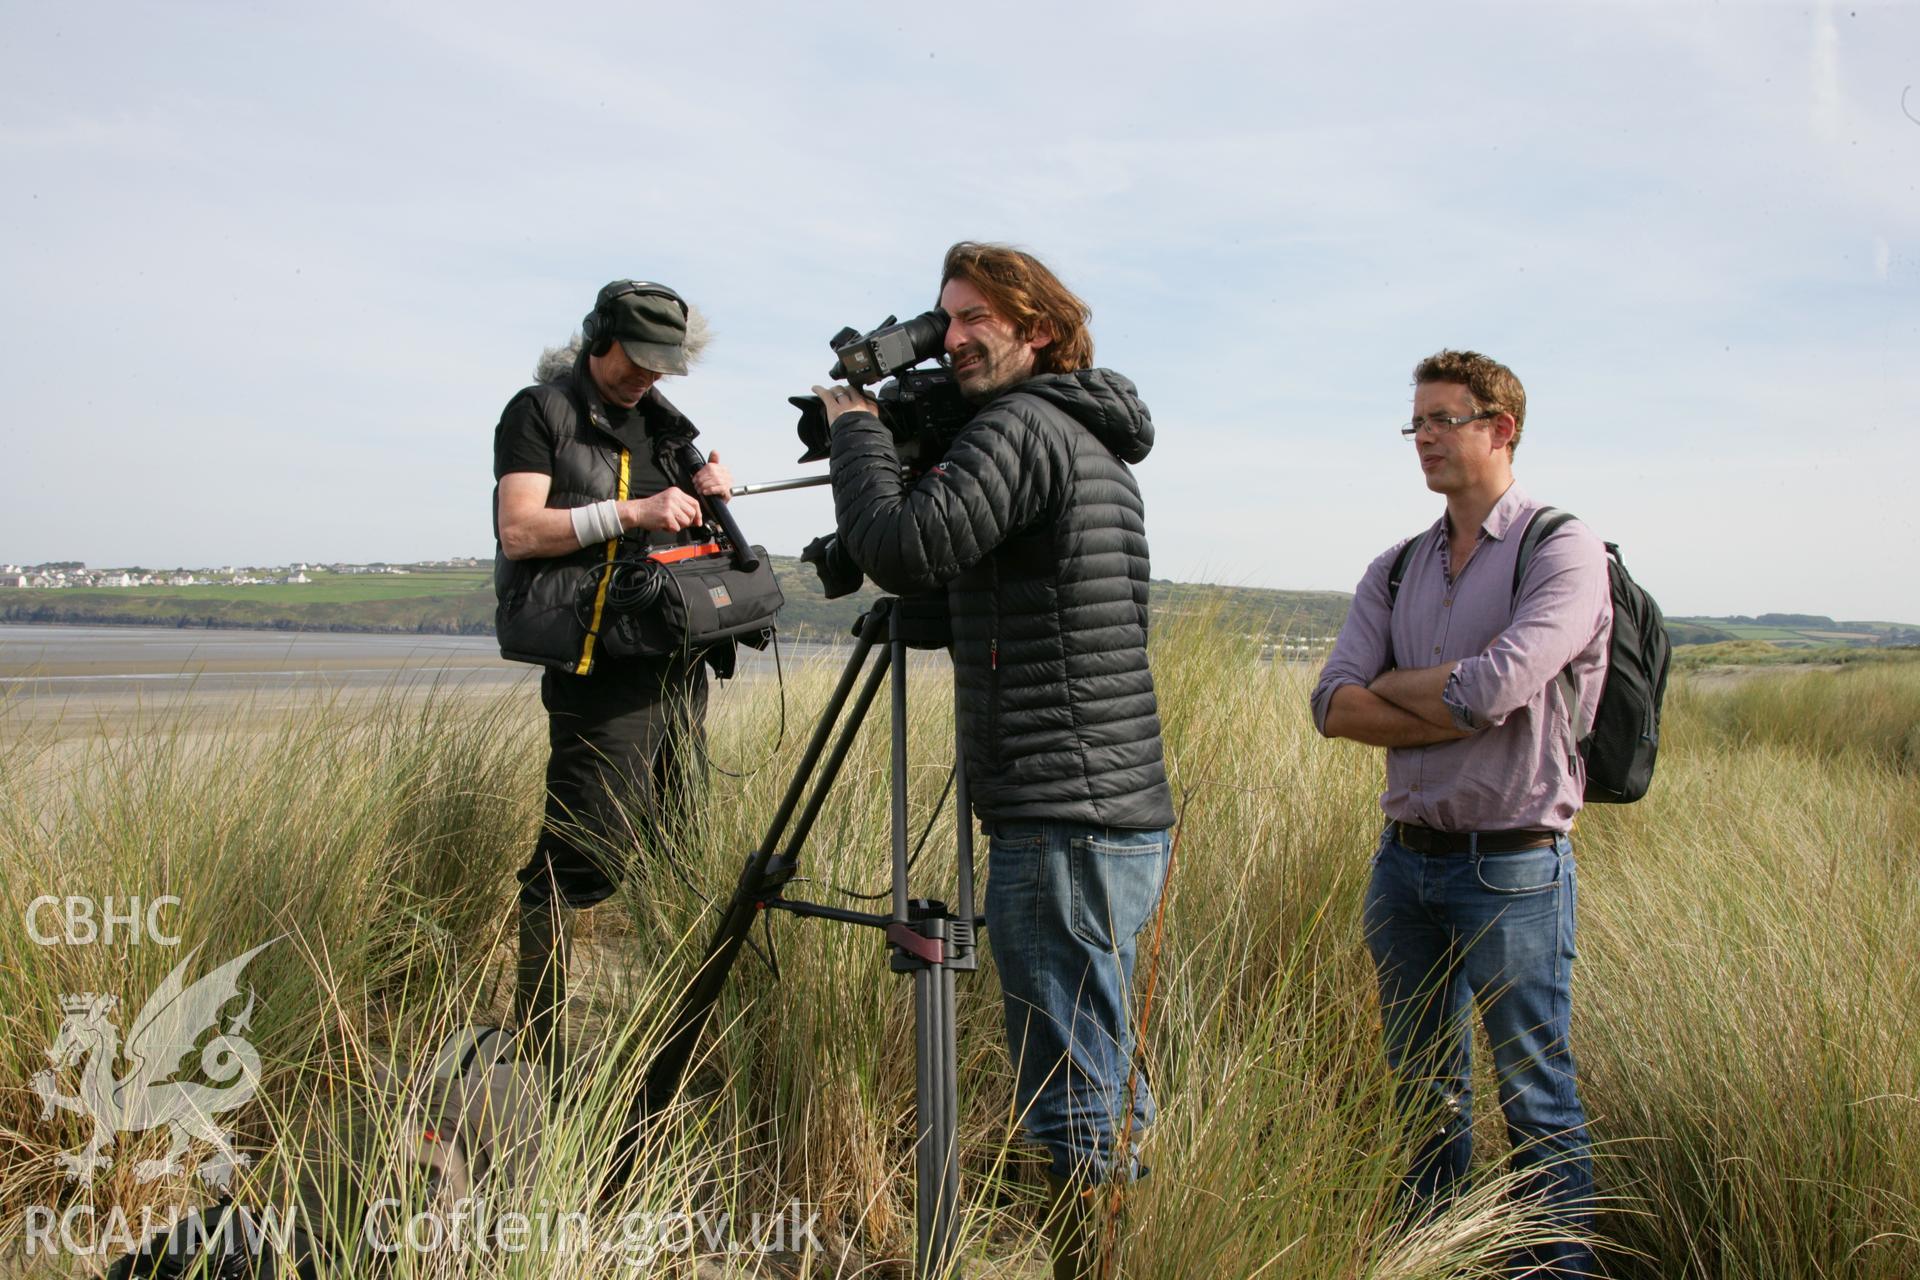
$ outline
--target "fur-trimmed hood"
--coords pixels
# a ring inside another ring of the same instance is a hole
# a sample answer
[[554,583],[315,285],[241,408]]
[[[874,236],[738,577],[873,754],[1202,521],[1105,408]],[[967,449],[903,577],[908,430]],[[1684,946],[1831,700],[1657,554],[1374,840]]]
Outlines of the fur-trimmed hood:
[[[534,371],[536,382],[551,385],[574,368],[580,357],[583,341],[579,333],[575,332],[567,343],[542,350]],[[705,313],[696,305],[689,303],[685,347],[689,369],[700,360],[713,335]]]

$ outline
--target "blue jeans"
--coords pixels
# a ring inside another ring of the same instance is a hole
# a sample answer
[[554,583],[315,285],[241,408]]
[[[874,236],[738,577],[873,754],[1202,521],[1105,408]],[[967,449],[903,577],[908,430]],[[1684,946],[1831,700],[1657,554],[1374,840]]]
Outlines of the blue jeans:
[[[1137,935],[1150,919],[1161,895],[1170,853],[1169,832],[1112,829],[1061,820],[998,823],[990,836],[986,907],[992,950],[1002,985],[1009,1050],[1016,1068],[1016,1100],[1023,1128],[1048,1151],[1056,1176],[1105,1181],[1116,1162],[1114,1147],[1127,1107],[1134,1046],[1131,994]],[[1134,1081],[1132,1132],[1138,1136],[1153,1120],[1154,1104],[1143,1070]],[[1122,1176],[1139,1172],[1129,1153]]]
[[[1397,843],[1391,824],[1381,839],[1364,905],[1366,935],[1379,980],[1387,1059],[1397,1075],[1399,1105],[1424,1132],[1406,1187],[1421,1211],[1437,1208],[1455,1193],[1468,1171],[1472,1145],[1471,1012],[1477,1000],[1493,1051],[1501,1104],[1523,1193],[1540,1195],[1554,1221],[1582,1231],[1591,1226],[1593,1185],[1585,1114],[1577,1092],[1569,1029],[1577,880],[1571,840],[1563,834],[1552,845],[1509,853],[1420,854]],[[1563,1240],[1518,1258],[1520,1274],[1555,1277],[1600,1274],[1588,1247]]]

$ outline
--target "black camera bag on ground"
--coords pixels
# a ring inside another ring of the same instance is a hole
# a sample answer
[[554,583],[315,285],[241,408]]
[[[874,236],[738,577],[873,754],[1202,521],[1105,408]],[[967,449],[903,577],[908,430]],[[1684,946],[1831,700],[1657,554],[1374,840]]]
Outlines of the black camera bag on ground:
[[[380,1197],[417,1181],[422,1198],[404,1209],[456,1216],[475,1200],[500,1195],[515,1204],[534,1184],[544,1144],[548,1085],[542,1067],[523,1055],[514,1036],[498,1027],[471,1024],[451,1032],[424,1073],[416,1075],[374,1060],[367,1102],[329,1117],[327,1148],[304,1152],[297,1196],[290,1208],[275,1212],[236,1204],[229,1196],[184,1216],[111,1264],[105,1280],[319,1280],[322,1275],[387,1275],[401,1270],[369,1229]],[[398,1248],[391,1222],[381,1231]]]
[[105,1272],[106,1280],[317,1280],[321,1273],[308,1235],[296,1226],[288,1226],[283,1254],[274,1226],[252,1210],[224,1198],[205,1208],[186,1214],[168,1230],[158,1231],[135,1251],[118,1258]]
[[[1583,799],[1589,803],[1630,803],[1643,797],[1650,787],[1658,749],[1660,716],[1671,660],[1671,643],[1659,605],[1627,572],[1616,543],[1605,542],[1614,618],[1609,643],[1607,673],[1592,726],[1581,727],[1577,721],[1578,694],[1569,671],[1560,672],[1564,700],[1576,716],[1575,739],[1587,771]],[[1575,517],[1554,507],[1541,507],[1535,513],[1523,535],[1516,558],[1510,594],[1517,599],[1521,581],[1539,544]],[[1413,553],[1425,537],[1424,532],[1407,541],[1390,569],[1387,588],[1390,609]]]

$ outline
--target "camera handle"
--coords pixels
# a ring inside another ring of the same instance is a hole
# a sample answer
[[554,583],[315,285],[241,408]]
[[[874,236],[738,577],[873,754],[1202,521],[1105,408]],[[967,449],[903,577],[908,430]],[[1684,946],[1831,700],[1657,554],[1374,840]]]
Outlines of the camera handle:
[[[954,905],[910,896],[908,876],[906,641],[896,623],[898,600],[882,596],[858,621],[854,648],[762,841],[750,856],[689,986],[682,991],[662,1042],[648,1064],[643,1086],[630,1105],[604,1188],[609,1192],[627,1181],[653,1121],[669,1112],[706,1024],[752,926],[766,909],[878,929],[890,948],[890,970],[912,977],[915,1018],[916,1109],[916,1280],[958,1280],[959,1175],[956,974],[977,970],[974,868],[971,813],[962,740],[955,726],[956,879]],[[782,891],[797,875],[800,851],[883,683],[891,683],[891,912],[865,913],[785,898]]]
[[[735,567],[745,574],[759,569],[760,561],[745,537],[726,502],[714,496],[693,494],[701,503],[710,521],[719,525],[733,545],[732,557]],[[679,446],[679,460],[689,476],[688,492],[691,492],[691,476],[708,464],[698,448],[689,441],[682,441]]]

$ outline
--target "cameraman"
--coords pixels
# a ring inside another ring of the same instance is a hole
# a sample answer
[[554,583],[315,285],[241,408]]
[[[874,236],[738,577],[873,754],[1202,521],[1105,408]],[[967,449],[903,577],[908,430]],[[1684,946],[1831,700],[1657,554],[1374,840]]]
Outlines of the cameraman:
[[[1077,1275],[1089,1261],[1082,1191],[1107,1178],[1134,1174],[1132,1155],[1114,1150],[1124,1116],[1134,1041],[1128,1015],[1137,936],[1163,890],[1174,816],[1147,653],[1149,561],[1141,497],[1129,465],[1147,457],[1154,436],[1150,416],[1128,379],[1093,364],[1088,308],[1035,257],[1007,246],[961,242],[945,255],[939,303],[950,319],[943,345],[959,389],[976,411],[938,462],[912,483],[903,477],[894,439],[871,401],[848,387],[818,388],[831,424],[831,463],[839,548],[884,590],[908,596],[943,588],[950,618],[956,701],[973,804],[990,841],[986,901],[1023,1124],[1051,1155],[1057,1275]],[[1154,1106],[1143,1076],[1137,1082],[1133,1129],[1150,1124]]]
[[733,480],[716,453],[689,477],[676,456],[697,431],[654,385],[664,375],[684,375],[707,341],[705,318],[665,285],[617,280],[601,289],[575,343],[543,354],[533,385],[517,393],[505,408],[495,436],[497,635],[504,658],[543,664],[542,701],[550,719],[545,816],[531,859],[520,872],[517,1012],[531,1043],[559,1061],[557,1025],[566,1000],[567,909],[592,906],[615,892],[631,848],[655,843],[669,810],[684,806],[706,705],[705,661],[723,676],[731,673],[732,646],[668,658],[611,657],[595,652],[607,615],[607,570],[623,540],[667,547],[696,539],[703,508],[687,489],[725,499]]

